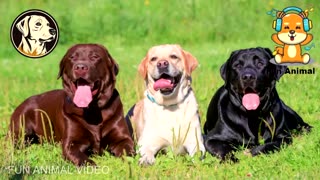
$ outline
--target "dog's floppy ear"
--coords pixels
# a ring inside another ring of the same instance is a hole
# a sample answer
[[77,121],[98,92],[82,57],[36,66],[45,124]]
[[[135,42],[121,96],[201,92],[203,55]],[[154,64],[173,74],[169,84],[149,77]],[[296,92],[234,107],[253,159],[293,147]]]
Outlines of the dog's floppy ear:
[[220,74],[223,80],[226,81],[226,69],[227,63],[224,63],[220,68]]
[[148,57],[148,53],[142,60],[138,68],[138,70],[141,76],[145,79],[147,78],[147,71]]
[[278,81],[285,73],[287,69],[287,66],[281,65],[277,65],[273,64],[276,66],[276,72],[274,73],[275,75],[275,79]]
[[220,74],[224,81],[228,80],[227,79],[227,68],[229,64],[230,64],[232,59],[233,59],[236,54],[238,54],[238,51],[233,51],[230,55],[230,56],[226,62],[221,66],[220,70]]
[[196,58],[190,53],[188,51],[182,50],[184,58],[184,64],[187,75],[190,76],[193,71],[197,68],[198,64],[198,62]]
[[119,71],[119,66],[112,56],[110,54],[106,47],[100,44],[94,44],[97,46],[101,48],[101,50],[102,48],[105,54],[108,59],[106,59],[106,61],[110,60],[111,64],[111,68],[109,67],[112,74],[113,81],[114,80],[116,80],[116,76],[118,75]]
[[112,66],[111,70],[113,75],[113,79],[116,80],[116,76],[118,75],[119,70],[119,66],[109,53],[108,52],[108,56],[111,62],[112,62]]
[[67,59],[69,58],[70,52],[74,51],[72,50],[78,45],[73,45],[75,46],[70,47],[65,54],[61,60],[59,66],[59,70],[58,74],[57,79],[61,78],[63,76],[63,72],[64,72]]
[[29,32],[29,21],[31,17],[32,16],[27,16],[25,17],[16,24],[17,29],[22,33],[24,37],[28,36]]
[[61,78],[63,73],[64,67],[63,59],[62,59],[59,66],[59,72],[57,78],[57,79]]
[[262,49],[267,53],[269,60],[274,57],[271,50],[268,48],[260,48]]
[[119,66],[116,62],[114,65],[114,72],[116,76],[118,75],[119,71]]
[[61,60],[59,66],[59,72],[57,78],[58,79],[62,77],[64,69],[65,69],[65,58],[67,58],[67,54],[68,54],[67,52]]

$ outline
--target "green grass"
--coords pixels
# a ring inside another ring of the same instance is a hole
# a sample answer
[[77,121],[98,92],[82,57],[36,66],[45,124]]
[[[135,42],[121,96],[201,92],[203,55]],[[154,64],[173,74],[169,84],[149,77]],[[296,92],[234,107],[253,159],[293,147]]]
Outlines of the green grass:
[[[80,179],[149,178],[156,179],[160,178],[225,179],[316,179],[320,174],[318,169],[320,160],[320,126],[319,85],[320,81],[319,72],[320,54],[318,50],[319,42],[320,7],[317,0],[304,1],[300,0],[293,1],[286,0],[276,5],[276,0],[247,1],[241,0],[207,1],[192,0],[184,1],[118,1],[114,0],[106,1],[87,1],[81,0],[76,3],[72,1],[63,2],[49,1],[9,1],[0,1],[0,42],[0,98],[0,174],[0,178],[59,179]],[[314,7],[314,11],[309,15],[315,27],[310,31],[314,36],[314,42],[316,47],[309,52],[316,62],[306,67],[316,67],[316,75],[286,75],[281,78],[277,86],[278,92],[285,103],[297,111],[315,129],[309,134],[295,137],[293,144],[286,147],[277,153],[259,156],[254,158],[244,155],[243,150],[237,153],[241,163],[233,164],[220,164],[218,159],[207,154],[206,158],[200,162],[198,154],[193,158],[186,156],[177,156],[170,152],[166,155],[159,155],[156,159],[156,165],[149,167],[138,167],[139,156],[122,160],[114,157],[106,153],[102,156],[94,156],[93,158],[101,169],[94,172],[87,169],[79,174],[77,169],[70,163],[62,160],[60,144],[51,144],[35,145],[19,150],[13,149],[10,142],[5,140],[11,113],[25,98],[38,93],[62,87],[61,79],[57,81],[58,65],[65,52],[72,44],[88,42],[100,43],[106,46],[119,64],[120,70],[117,80],[117,87],[120,93],[125,112],[142,96],[143,84],[137,72],[137,67],[149,48],[154,45],[165,43],[177,43],[190,52],[198,59],[200,65],[193,74],[193,87],[199,104],[202,126],[205,121],[207,107],[213,94],[223,83],[218,70],[233,50],[259,46],[273,48],[274,44],[271,39],[271,34],[275,32],[271,27],[273,18],[265,13],[272,8],[281,9],[290,5],[295,5],[304,9]],[[13,49],[9,36],[10,26],[16,16],[23,11],[32,8],[37,8],[45,10],[54,16],[59,25],[61,33],[59,43],[54,51],[49,55],[39,60],[34,60],[23,57]],[[11,167],[30,167],[36,172],[35,174],[14,175]],[[47,166],[61,167],[60,173],[37,174],[37,168]]]

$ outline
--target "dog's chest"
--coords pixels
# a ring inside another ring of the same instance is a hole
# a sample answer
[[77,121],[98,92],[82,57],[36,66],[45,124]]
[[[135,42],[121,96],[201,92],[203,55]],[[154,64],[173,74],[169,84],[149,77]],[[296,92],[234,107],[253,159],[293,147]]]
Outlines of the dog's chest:
[[199,121],[197,112],[197,108],[196,104],[192,104],[189,100],[184,103],[177,105],[166,107],[158,105],[149,101],[145,101],[144,106],[144,115],[145,125],[144,130],[149,131],[147,134],[151,133],[153,134],[157,134],[164,137],[172,137],[173,133],[176,136],[182,136],[188,133],[191,127],[196,123],[192,121]]
[[159,127],[165,127],[169,128],[169,127],[173,128],[178,127],[184,124],[185,123],[184,118],[185,113],[184,113],[182,108],[177,105],[170,107],[165,107],[161,106],[154,108],[150,109],[150,112],[148,109],[147,114],[151,113],[149,114],[151,115],[146,115],[148,118],[147,123],[149,123],[153,125],[157,125]]

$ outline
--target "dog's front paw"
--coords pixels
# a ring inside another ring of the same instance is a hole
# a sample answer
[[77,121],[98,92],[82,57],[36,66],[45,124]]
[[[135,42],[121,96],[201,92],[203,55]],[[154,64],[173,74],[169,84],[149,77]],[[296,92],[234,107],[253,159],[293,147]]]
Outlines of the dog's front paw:
[[252,156],[256,156],[260,154],[264,153],[265,146],[264,145],[261,145],[257,146],[251,149],[251,154]]
[[193,157],[196,152],[199,151],[201,152],[201,158],[204,158],[205,154],[206,151],[204,146],[203,143],[199,143],[201,144],[196,145],[198,144],[191,144],[185,145],[185,148],[190,156]]
[[129,156],[133,156],[135,155],[135,151],[133,147],[133,144],[122,144],[124,145],[119,145],[112,149],[111,151],[114,156],[119,157],[123,156],[124,155]]
[[155,162],[155,157],[152,155],[147,156],[149,155],[143,155],[139,160],[139,165],[144,166],[149,166],[154,164]]
[[87,166],[96,166],[96,164],[93,160],[89,159],[83,159],[81,160],[80,160],[75,163],[76,165],[76,166],[80,167]]

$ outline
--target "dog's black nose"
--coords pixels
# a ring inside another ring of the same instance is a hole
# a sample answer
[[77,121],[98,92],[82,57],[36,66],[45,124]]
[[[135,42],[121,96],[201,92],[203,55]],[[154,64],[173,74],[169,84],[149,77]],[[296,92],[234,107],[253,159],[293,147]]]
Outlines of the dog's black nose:
[[56,30],[54,29],[50,29],[49,32],[51,35],[55,35],[56,34]]
[[294,30],[290,30],[289,32],[290,34],[294,34],[296,32]]
[[241,77],[241,79],[245,82],[249,82],[256,79],[256,76],[252,73],[244,73]]
[[89,69],[87,65],[83,64],[76,64],[74,67],[74,71],[76,75],[81,76],[86,74],[88,70]]
[[157,63],[157,66],[159,69],[163,69],[168,68],[169,64],[170,63],[166,60],[162,60]]

